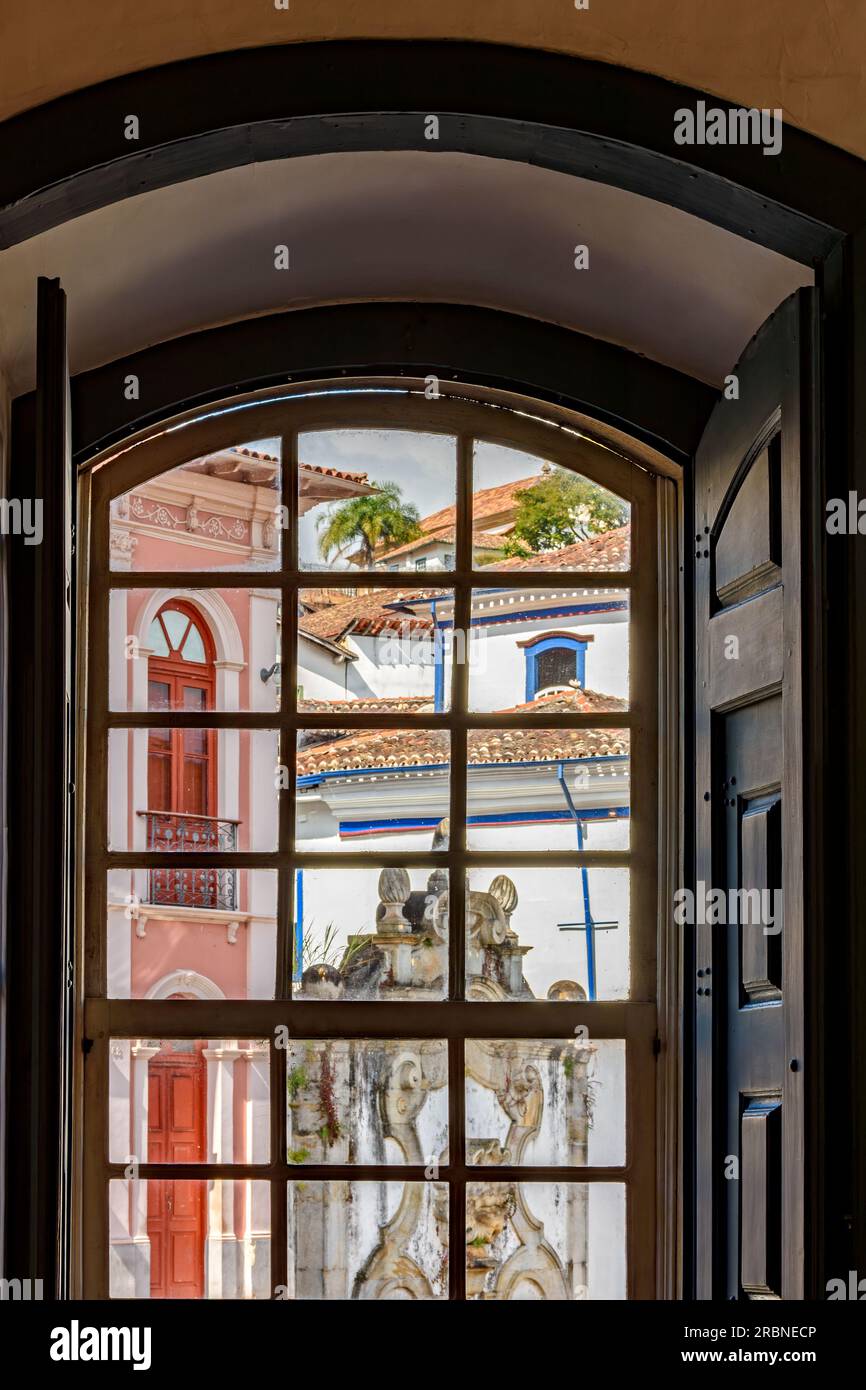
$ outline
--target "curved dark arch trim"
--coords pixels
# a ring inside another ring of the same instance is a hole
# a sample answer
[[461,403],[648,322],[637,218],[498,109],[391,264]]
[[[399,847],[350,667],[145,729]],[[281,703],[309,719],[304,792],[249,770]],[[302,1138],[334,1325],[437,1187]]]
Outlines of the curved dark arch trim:
[[[498,311],[446,304],[367,303],[297,310],[245,320],[173,339],[72,378],[73,451],[77,462],[159,420],[197,406],[266,386],[338,376],[435,375],[524,394],[574,409],[617,427],[682,464],[690,458],[718,394],[703,383],[623,349],[550,324]],[[127,401],[123,382],[130,373],[139,378],[140,400]],[[17,411],[32,411],[33,395],[17,400]]]
[[[675,146],[674,112],[701,99],[702,94],[651,75],[571,56],[485,43],[358,40],[279,45],[205,56],[118,77],[28,111],[0,125],[0,247],[9,246],[89,210],[162,186],[246,163],[336,150],[411,149],[457,150],[529,162],[619,186],[669,203],[808,264],[825,257],[838,238],[866,224],[866,163],[793,127],[785,127],[782,153],[767,158],[758,147]],[[440,115],[440,135],[435,144],[424,139],[424,115]],[[141,140],[132,145],[124,136],[124,118],[138,116]],[[731,105],[703,94],[711,106]]]

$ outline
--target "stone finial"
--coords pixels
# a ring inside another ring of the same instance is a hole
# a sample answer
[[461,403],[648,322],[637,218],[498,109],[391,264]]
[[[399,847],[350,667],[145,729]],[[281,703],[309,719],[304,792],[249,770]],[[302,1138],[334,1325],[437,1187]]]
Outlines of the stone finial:
[[439,822],[434,831],[432,845],[432,849],[436,851],[444,851],[448,850],[450,843],[450,821],[447,816]]
[[518,904],[519,900],[516,888],[512,880],[507,875],[497,875],[491,883],[488,890],[491,896],[499,902],[510,928],[512,915]]
[[404,916],[402,909],[411,892],[411,883],[408,872],[402,868],[389,868],[381,871],[378,882],[378,889],[380,901],[385,910],[383,915],[377,920],[377,931],[386,935],[396,933],[406,934],[411,932],[411,926]]
[[448,871],[443,868],[437,868],[432,871],[428,878],[427,885],[427,893],[438,896],[447,891],[449,886]]
[[547,991],[547,999],[553,1001],[583,1001],[587,998],[585,989],[577,982],[570,980],[559,980],[552,984]]

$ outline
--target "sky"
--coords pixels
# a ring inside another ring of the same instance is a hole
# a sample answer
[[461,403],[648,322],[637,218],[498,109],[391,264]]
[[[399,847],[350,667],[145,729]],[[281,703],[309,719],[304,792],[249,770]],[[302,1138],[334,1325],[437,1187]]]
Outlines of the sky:
[[[371,483],[397,482],[406,501],[414,503],[422,518],[454,502],[456,481],[456,440],[453,436],[394,429],[342,429],[305,432],[298,437],[300,462],[367,474]],[[476,491],[539,474],[546,460],[523,451],[481,441],[475,447],[473,483]],[[324,564],[318,546],[318,521],[329,513],[324,504],[309,511],[299,524],[299,552],[302,565],[312,564],[318,568]],[[279,453],[279,439],[257,440],[251,447]],[[350,569],[349,561],[330,558],[328,568]]]
[[[366,473],[372,483],[395,481],[401,486],[405,500],[414,503],[422,517],[454,503],[456,480],[456,440],[452,436],[396,430],[358,430],[313,431],[299,437],[299,455],[301,462]],[[475,488],[489,487],[539,473],[544,460],[519,451],[481,443],[477,447]],[[300,523],[299,545],[301,561],[322,563],[317,543],[317,519],[327,514],[327,508],[314,508]]]

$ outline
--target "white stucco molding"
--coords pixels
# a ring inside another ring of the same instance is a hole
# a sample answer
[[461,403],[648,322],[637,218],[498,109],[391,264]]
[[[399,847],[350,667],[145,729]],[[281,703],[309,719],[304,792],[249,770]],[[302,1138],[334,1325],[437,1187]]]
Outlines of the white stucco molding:
[[191,993],[201,1000],[222,1000],[226,997],[222,991],[213,981],[197,972],[189,970],[178,969],[165,976],[152,987],[145,996],[149,999],[166,999],[175,993]]
[[200,611],[212,634],[216,649],[216,664],[226,669],[243,670],[246,664],[241,635],[237,623],[227,602],[217,591],[189,590],[178,588],[164,588],[152,592],[143,605],[138,617],[135,635],[143,647],[151,624],[162,606],[171,598],[180,598],[191,604]]

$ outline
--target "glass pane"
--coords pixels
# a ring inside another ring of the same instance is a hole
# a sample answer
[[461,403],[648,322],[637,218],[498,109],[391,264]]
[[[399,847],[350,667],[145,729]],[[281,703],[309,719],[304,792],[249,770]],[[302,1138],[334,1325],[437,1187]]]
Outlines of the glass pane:
[[622,1300],[626,1298],[626,1186],[604,1183],[470,1182],[467,1186],[467,1298],[475,1300]]
[[279,667],[280,599],[279,590],[223,588],[192,590],[112,590],[110,595],[109,640],[109,707],[113,710],[176,710],[199,708],[204,710],[272,712],[279,707],[280,677]]
[[124,571],[274,570],[279,568],[284,518],[281,506],[280,439],[275,438],[219,448],[155,476],[110,502],[110,568]]
[[346,590],[304,589],[300,593],[297,671],[299,710],[338,713],[343,708],[368,711],[427,712],[446,710],[450,704],[453,591],[441,589],[407,590],[382,589],[347,595]]
[[465,1044],[467,1163],[479,1165],[609,1167],[625,1163],[625,1041],[570,1038],[561,1040],[467,1040]]
[[469,871],[466,930],[466,997],[471,1000],[538,999],[556,1001],[626,999],[629,993],[629,942],[630,876],[627,868],[516,868],[506,875],[495,869],[474,868]]
[[304,998],[384,1000],[439,1000],[446,996],[448,977],[448,875],[445,869],[329,869],[298,869],[295,876],[295,922],[293,952],[294,997]]
[[270,1191],[268,1182],[248,1180],[115,1180],[109,1182],[109,1291],[112,1298],[229,1299],[270,1299],[273,1295],[270,1270],[271,1242]]
[[624,850],[629,846],[629,732],[621,729],[555,729],[539,727],[534,722],[520,728],[470,730],[467,737],[468,765],[467,785],[468,847],[494,850]]
[[531,569],[611,571],[630,568],[630,504],[577,472],[519,450],[477,440],[474,449],[473,480],[474,565],[509,571]]
[[[626,590],[589,590],[564,587],[555,593],[526,589],[486,589],[473,592],[470,655],[470,709],[481,712],[518,710],[529,714],[613,712],[629,708],[629,596]],[[441,615],[446,622],[451,613]]]
[[441,730],[400,729],[351,731],[335,729],[298,731],[297,848],[310,851],[409,849],[447,849],[447,828],[441,824],[449,815],[450,736]]
[[410,570],[419,572],[446,569],[455,545],[456,440],[451,436],[381,428],[313,431],[299,436],[299,558],[304,569]]
[[190,624],[190,615],[173,609],[165,609],[162,615],[162,620],[172,650],[178,650]]
[[[171,651],[164,626],[161,620],[155,618],[150,624],[146,643],[154,656],[168,657]],[[113,650],[110,654],[110,661],[116,660]],[[117,593],[113,590],[112,601],[117,597]]]
[[447,1044],[443,1041],[340,1040],[290,1041],[287,1050],[288,1161],[295,1164],[440,1164],[448,1161]]
[[116,869],[108,872],[107,958],[109,998],[273,999],[276,967],[277,876],[275,871],[211,867],[202,869]]
[[378,1300],[445,1299],[448,1295],[448,1187],[440,1182],[314,1181],[288,1184],[289,1298],[338,1300],[345,1299]]
[[[109,1159],[116,1163],[268,1163],[270,1158],[269,1051],[268,1041],[228,1040],[133,1040],[113,1038],[110,1042],[109,1075]],[[183,997],[179,992],[164,997]]]
[[283,780],[278,769],[278,737],[273,730],[141,729],[110,729],[108,743],[109,848],[114,851],[147,851],[207,854],[240,851],[274,851],[277,843],[278,784]]
[[182,650],[182,656],[187,662],[204,663],[207,659],[203,638],[199,627],[191,622]]

